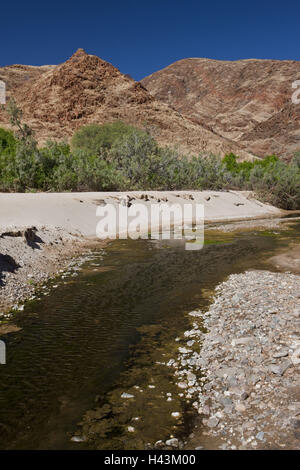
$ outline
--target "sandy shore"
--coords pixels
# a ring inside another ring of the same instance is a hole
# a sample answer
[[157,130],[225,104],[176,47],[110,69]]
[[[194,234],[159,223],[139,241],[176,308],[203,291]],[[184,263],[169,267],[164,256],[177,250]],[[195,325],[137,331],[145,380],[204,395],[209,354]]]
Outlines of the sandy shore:
[[[0,194],[0,316],[13,306],[18,308],[18,304],[31,295],[35,288],[60,270],[65,268],[71,258],[78,255],[92,245],[103,246],[104,242],[96,238],[96,229],[99,218],[96,214],[97,208],[111,204],[117,207],[124,203],[129,206],[142,202],[149,210],[151,205],[172,204],[204,204],[205,222],[256,219],[280,216],[283,211],[255,200],[250,192],[182,191],[166,192],[154,191],[144,192],[83,193],[54,193]],[[148,227],[141,225],[141,231],[148,232]],[[175,219],[174,224],[183,222]]]
[[295,273],[300,274],[300,248],[299,244],[295,244],[295,246],[291,245],[288,250],[284,250],[280,253],[269,260],[279,269],[282,270],[288,270]]
[[162,191],[153,191],[143,192],[122,192],[73,193],[0,194],[0,226],[1,230],[12,227],[44,226],[48,228],[58,227],[73,235],[81,235],[85,237],[96,237],[96,226],[99,219],[96,215],[96,207],[111,203],[119,205],[121,198],[128,196],[133,204],[139,202],[147,206],[158,203],[182,203],[204,204],[205,221],[219,221],[248,219],[264,217],[280,216],[284,211],[255,200],[250,192],[240,191],[219,192],[215,191]]

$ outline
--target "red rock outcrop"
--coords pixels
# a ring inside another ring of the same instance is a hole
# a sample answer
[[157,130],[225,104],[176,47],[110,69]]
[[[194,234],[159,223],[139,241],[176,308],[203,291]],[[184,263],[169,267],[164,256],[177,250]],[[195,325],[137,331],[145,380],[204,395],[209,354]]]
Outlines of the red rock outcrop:
[[37,66],[15,65],[0,67],[0,80],[4,81],[6,84],[7,98],[16,91],[16,89],[25,83],[39,77],[44,73],[55,68],[56,66],[49,65],[43,66]]
[[[251,155],[238,144],[219,135],[215,132],[184,115],[151,95],[142,84],[123,74],[111,64],[102,60],[96,56],[88,54],[80,48],[71,58],[61,65],[37,69],[30,75],[29,79],[14,78],[14,82],[12,86],[8,83],[8,87],[22,110],[24,119],[34,130],[39,142],[44,142],[50,138],[58,139],[70,137],[81,126],[88,123],[101,123],[119,120],[142,127],[146,126],[151,129],[159,143],[178,147],[185,152],[211,152],[222,155],[232,150],[243,158],[251,158]],[[8,125],[6,112],[0,111],[0,125]],[[12,66],[13,69],[23,66]]]
[[293,92],[292,83],[300,78],[300,61],[290,61],[260,60],[253,59],[234,61],[220,61],[208,59],[191,58],[178,61],[140,81],[151,93],[156,98],[161,100],[205,127],[229,139],[236,141],[246,149],[260,156],[275,153],[284,158],[290,158],[296,149],[300,149],[300,105],[292,104],[291,98]]

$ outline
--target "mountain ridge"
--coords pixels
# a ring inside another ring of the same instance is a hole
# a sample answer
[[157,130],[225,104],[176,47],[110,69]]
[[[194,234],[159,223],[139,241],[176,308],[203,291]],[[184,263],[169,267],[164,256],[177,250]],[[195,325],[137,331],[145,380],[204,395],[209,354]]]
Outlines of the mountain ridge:
[[[23,112],[24,121],[33,128],[38,141],[42,144],[49,138],[58,139],[69,139],[80,126],[90,123],[101,123],[119,120],[141,127],[146,126],[151,129],[160,145],[176,146],[185,153],[215,153],[221,155],[233,151],[245,159],[252,159],[253,156],[228,138],[220,136],[216,131],[200,124],[152,96],[143,84],[120,72],[116,67],[96,56],[86,53],[83,49],[79,49],[65,62],[56,66],[43,66],[39,69],[32,69],[27,66],[12,66],[0,69],[0,79],[5,79],[5,72],[9,79],[9,72],[16,72],[17,68],[24,67],[24,73],[28,77],[23,80],[14,78],[13,84],[8,84],[9,97],[13,96]],[[0,126],[10,127],[8,119],[3,109],[0,113]]]
[[[274,153],[286,159],[290,159],[296,149],[300,149],[300,119],[297,105],[292,104],[291,99],[293,91],[291,83],[300,78],[300,62],[287,60],[280,61],[271,59],[244,59],[237,61],[226,61],[202,58],[187,58],[178,61],[144,78],[141,82],[149,91],[152,95],[193,119],[202,125],[215,130],[218,134],[240,144],[245,149],[261,157]],[[289,119],[292,114],[296,122],[291,126]],[[265,130],[263,139],[257,137]],[[269,137],[273,134],[278,135],[276,139]]]

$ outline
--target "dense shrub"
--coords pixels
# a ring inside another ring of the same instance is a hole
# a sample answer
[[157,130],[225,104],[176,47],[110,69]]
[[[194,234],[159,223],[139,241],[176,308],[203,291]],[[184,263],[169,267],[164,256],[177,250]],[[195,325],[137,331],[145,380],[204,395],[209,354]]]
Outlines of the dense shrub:
[[71,146],[73,150],[81,150],[94,155],[105,155],[108,150],[110,150],[117,140],[132,133],[143,133],[132,126],[127,125],[120,121],[115,122],[101,125],[97,124],[92,124],[81,127],[73,136],[71,142]]
[[14,155],[16,151],[17,140],[15,138],[13,132],[0,128],[0,155],[6,154],[9,155]]
[[67,154],[61,154],[58,160],[53,173],[53,180],[51,185],[54,190],[61,191],[89,191],[118,190],[122,183],[123,179],[114,166],[99,158],[98,156],[90,155],[83,151],[78,150]]
[[96,156],[87,154],[86,152],[78,150],[70,151],[68,144],[49,141],[41,150],[18,140],[17,144],[15,154],[0,153],[0,191],[19,191],[19,192],[36,190],[47,191],[87,191],[116,190],[122,185],[123,177],[112,164],[103,160]]
[[225,157],[222,162],[231,175],[231,187],[237,189],[245,189],[254,190],[262,200],[286,209],[300,209],[300,154],[296,153],[290,164],[280,161],[278,157],[273,155],[260,160],[256,160],[252,162],[237,162],[237,158],[232,154]]
[[234,154],[227,155],[222,159],[212,155],[201,155],[187,158],[175,149],[161,148],[148,132],[118,122],[111,124],[85,126],[74,134],[71,149],[67,143],[50,141],[42,148],[38,148],[30,129],[21,123],[18,111],[13,108],[14,121],[18,130],[16,137],[9,131],[0,128],[0,191],[60,191],[147,190],[153,189],[168,190],[193,189],[203,190],[208,189],[220,190],[225,189],[252,190],[263,200],[286,209],[300,209],[300,152],[296,153],[290,164],[280,161],[275,155],[251,162],[239,162]]

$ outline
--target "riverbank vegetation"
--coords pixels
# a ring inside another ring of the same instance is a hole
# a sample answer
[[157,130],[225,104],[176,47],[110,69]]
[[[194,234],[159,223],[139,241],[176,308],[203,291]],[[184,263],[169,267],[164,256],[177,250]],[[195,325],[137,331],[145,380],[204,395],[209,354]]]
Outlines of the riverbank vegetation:
[[65,142],[48,141],[43,147],[39,147],[30,128],[22,123],[22,114],[11,99],[10,112],[11,123],[16,129],[16,133],[0,128],[0,192],[49,191],[171,190],[191,189],[196,190],[252,190],[264,201],[285,209],[300,209],[300,151],[289,164],[274,156],[269,156],[261,160],[239,162],[234,154],[227,155],[222,159],[213,155],[185,156],[175,149],[160,147],[149,132],[118,122],[103,125],[93,124],[81,128],[74,134],[70,145]]

